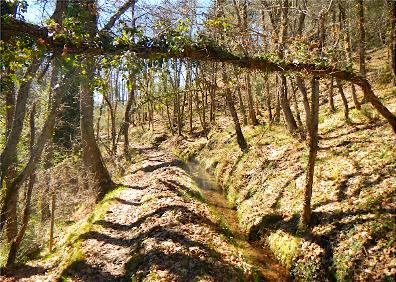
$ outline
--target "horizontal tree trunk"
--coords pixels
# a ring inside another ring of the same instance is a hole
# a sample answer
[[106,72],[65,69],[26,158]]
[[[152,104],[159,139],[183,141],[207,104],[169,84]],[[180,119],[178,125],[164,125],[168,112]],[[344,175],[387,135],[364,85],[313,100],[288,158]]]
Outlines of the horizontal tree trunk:
[[[284,73],[285,72],[303,72],[320,77],[328,76],[348,81],[360,86],[363,91],[365,99],[372,104],[377,111],[386,119],[396,134],[396,116],[385,107],[374,93],[370,84],[364,77],[349,71],[337,69],[337,67],[332,65],[320,65],[308,63],[296,63],[284,61],[279,62],[263,56],[257,57],[243,57],[231,53],[225,50],[209,41],[201,43],[190,44],[186,43],[180,43],[180,47],[176,51],[160,39],[145,39],[137,43],[131,42],[124,44],[102,44],[99,42],[108,42],[110,38],[104,38],[91,42],[85,42],[84,44],[74,45],[73,42],[67,42],[67,51],[70,53],[80,53],[96,55],[111,54],[118,54],[128,50],[134,53],[137,57],[154,59],[159,58],[184,58],[193,60],[222,62],[236,65],[240,67],[253,70],[255,69],[267,72],[272,71]],[[47,28],[27,23],[23,21],[10,18],[7,22],[3,23],[2,28],[3,33],[14,35],[26,35],[38,39],[52,51],[55,49],[63,50],[66,42],[49,37]]]

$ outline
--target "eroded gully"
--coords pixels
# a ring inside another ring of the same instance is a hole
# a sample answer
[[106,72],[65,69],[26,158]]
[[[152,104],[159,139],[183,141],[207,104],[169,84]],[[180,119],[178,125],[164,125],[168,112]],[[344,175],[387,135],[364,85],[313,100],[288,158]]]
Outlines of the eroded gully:
[[274,258],[269,249],[261,246],[257,243],[247,241],[247,236],[243,233],[238,225],[238,220],[236,210],[231,207],[222,190],[217,183],[215,177],[204,169],[198,162],[193,160],[184,164],[184,168],[190,175],[196,183],[207,204],[209,204],[217,215],[232,233],[233,239],[238,247],[243,253],[258,269],[264,277],[269,277],[271,281],[292,281],[287,272]]

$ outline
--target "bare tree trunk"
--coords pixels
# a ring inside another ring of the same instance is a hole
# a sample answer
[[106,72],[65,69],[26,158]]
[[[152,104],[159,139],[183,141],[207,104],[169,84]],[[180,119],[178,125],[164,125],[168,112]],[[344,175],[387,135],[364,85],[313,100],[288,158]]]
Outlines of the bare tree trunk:
[[[131,109],[133,105],[134,107],[135,101],[135,96],[136,78],[132,71],[130,71],[129,76],[129,82],[130,90],[127,103],[124,114],[123,132],[124,138],[124,156],[126,160],[130,161],[129,145],[129,128],[131,121]],[[136,1],[133,1],[131,7],[132,29],[136,28],[135,7]],[[133,42],[135,40],[134,36],[133,38]]]
[[276,75],[276,90],[277,88],[276,99],[275,111],[274,118],[274,122],[279,123],[280,121],[280,113],[281,109],[280,102],[280,90],[279,81],[279,77],[280,76]]
[[[14,202],[15,198],[14,195],[18,195],[20,188],[24,181],[32,175],[39,160],[41,156],[46,143],[51,137],[53,133],[57,114],[59,110],[62,97],[63,96],[59,94],[64,90],[64,86],[69,81],[65,80],[63,86],[56,89],[56,94],[53,95],[54,99],[53,103],[51,105],[51,109],[46,120],[44,124],[41,132],[33,149],[28,162],[23,169],[13,180],[11,184],[7,189],[5,193],[4,202],[1,212],[2,216],[8,214],[10,209],[17,205],[17,202]],[[4,220],[1,220],[2,228],[3,226]]]
[[269,122],[272,122],[273,118],[272,114],[271,99],[270,87],[268,75],[266,78],[266,93],[267,98],[266,100],[267,104],[268,118]]
[[301,217],[301,222],[305,225],[310,224],[312,215],[311,205],[312,191],[315,164],[318,148],[318,127],[319,105],[319,79],[313,76],[312,81],[311,105],[312,105],[311,111],[310,122],[312,126],[308,132],[309,154],[306,175],[306,181],[304,191],[304,196],[303,209]]
[[29,94],[31,86],[32,81],[40,65],[40,59],[36,56],[31,64],[28,68],[26,72],[19,88],[16,102],[15,107],[14,117],[12,123],[11,129],[7,139],[5,147],[2,152],[0,156],[0,186],[1,186],[8,172],[9,167],[11,166],[15,159],[16,155],[16,147],[19,142],[23,127],[24,117],[25,117],[27,101]]
[[129,78],[130,88],[130,92],[129,92],[127,104],[125,109],[124,118],[123,130],[124,140],[124,154],[125,158],[129,161],[130,160],[129,147],[129,128],[131,121],[130,117],[131,113],[131,109],[135,101],[135,84],[136,84],[134,75],[132,73]]
[[366,76],[366,66],[365,59],[366,39],[364,11],[364,5],[363,0],[357,0],[358,17],[359,31],[359,59],[360,75],[365,78]]
[[[236,110],[234,104],[234,102],[229,89],[228,85],[226,85],[225,94],[228,108],[230,112],[235,128],[237,138],[237,142],[241,150],[245,152],[248,148],[247,144],[242,132]],[[222,74],[224,83],[228,83],[225,66],[223,62],[222,67]]]
[[95,139],[93,124],[93,112],[94,108],[93,91],[92,83],[94,74],[94,63],[92,58],[86,58],[84,61],[86,75],[80,79],[80,96],[81,118],[80,123],[84,163],[87,168],[93,175],[99,190],[98,195],[100,199],[110,190],[115,186],[114,182],[112,181],[107,169],[104,165],[100,151]]
[[311,123],[310,125],[311,119],[310,120],[311,112],[310,105],[309,103],[307,91],[304,80],[300,77],[302,76],[297,76],[296,80],[297,84],[298,87],[302,95],[303,99],[303,104],[305,112],[305,121],[308,132],[310,129]]
[[[95,67],[94,58],[88,56],[83,59],[83,74],[80,81],[80,125],[82,144],[84,165],[93,176],[98,187],[98,199],[102,198],[110,190],[115,187],[115,183],[112,180],[108,171],[103,162],[101,153],[95,139],[93,115],[94,107],[93,86]],[[97,25],[98,15],[95,13],[89,13],[84,20],[86,30],[93,38],[97,32]],[[84,5],[88,7],[90,5],[96,7],[96,0],[89,0],[84,2]]]
[[396,31],[396,1],[392,0],[387,0],[388,8],[389,20],[389,37],[388,41],[389,57],[389,68],[392,74],[394,87],[395,86],[396,86],[396,39],[395,35]]
[[[42,192],[41,199],[41,222],[45,222],[50,216],[49,196],[49,192],[51,188],[51,180],[52,176],[50,170],[52,166],[54,153],[54,148],[52,140],[49,140],[45,147],[44,155],[43,166],[46,172],[45,177],[45,183],[44,188]],[[54,91],[58,82],[58,78],[60,67],[58,60],[60,59],[56,58],[52,62],[52,71],[50,81],[50,88],[48,100],[48,112],[51,109],[54,98]],[[67,78],[69,78],[70,72],[67,74]]]
[[237,91],[240,107],[240,109],[243,121],[243,125],[247,125],[247,117],[245,108],[242,95],[241,90],[238,84],[237,87]]
[[355,107],[357,110],[361,110],[361,106],[359,101],[357,97],[355,85],[352,82],[351,84],[351,90],[353,101],[354,101]]
[[[280,95],[280,104],[284,115],[288,130],[291,134],[295,134],[297,130],[297,125],[291,110],[289,101],[287,95],[287,83],[286,78],[284,74],[279,74],[280,82],[279,97]],[[286,0],[282,0],[281,15],[280,35],[279,40],[277,51],[280,58],[284,58],[284,53],[285,43],[287,35],[289,2]]]
[[329,97],[329,109],[330,113],[334,113],[335,111],[334,101],[333,97],[334,93],[334,78],[332,77],[330,81],[329,94],[328,93]]
[[6,121],[5,127],[6,125],[5,137],[7,141],[7,139],[10,133],[12,127],[12,123],[14,118],[15,104],[16,103],[15,90],[14,82],[12,80],[10,76],[11,72],[10,68],[9,68],[5,71],[6,75],[2,75],[0,83],[0,87],[1,93],[4,93],[5,99]]
[[188,95],[188,99],[189,123],[189,133],[192,134],[193,130],[193,116],[192,105],[192,101],[191,84],[191,79],[192,65],[190,61],[188,61],[186,65],[186,74],[185,95]]
[[286,77],[282,74],[279,75],[281,81],[280,92],[280,102],[285,119],[288,130],[291,134],[295,134],[298,130],[297,125],[292,112],[290,108],[290,104],[287,95],[287,84]]
[[[210,108],[210,122],[213,123],[215,122],[216,118],[216,87],[211,87],[210,92],[211,101]],[[214,62],[212,65],[212,85],[216,85],[217,84],[216,80],[216,65]]]
[[251,85],[251,79],[249,74],[246,74],[245,77],[247,93],[248,107],[249,116],[250,124],[254,126],[258,125],[258,121],[256,115],[254,107]]
[[[350,27],[350,23],[346,18],[345,8],[343,7],[341,2],[339,3],[340,17],[340,29],[346,29],[345,38],[346,43],[345,41],[346,54],[348,62],[351,66],[353,64],[352,51],[352,45],[350,33],[351,32]],[[359,101],[357,97],[355,85],[352,82],[351,85],[352,96],[356,109],[358,110],[362,109]],[[364,51],[363,53],[363,62],[364,60]],[[364,69],[364,73],[365,75],[365,71]]]
[[[21,226],[17,236],[13,240],[10,247],[7,259],[6,266],[10,266],[14,264],[16,259],[17,253],[21,243],[27,227],[29,220],[31,208],[31,198],[34,185],[36,177],[34,172],[31,173],[26,193],[25,202],[25,207],[22,220]],[[35,135],[35,121],[36,105],[35,102],[32,106],[30,117],[30,146],[29,144],[30,155],[33,155],[34,151]]]
[[119,71],[118,69],[115,73],[115,80],[114,95],[112,95],[113,109],[111,117],[111,123],[112,143],[112,151],[115,156],[117,153],[117,136],[116,121],[116,117],[118,105],[119,95]]
[[296,113],[296,119],[298,127],[298,131],[299,131],[302,138],[304,139],[306,138],[305,136],[304,127],[301,120],[300,113],[300,112],[297,99],[295,86],[292,85],[292,93],[293,91],[292,97],[294,104],[294,109]]
[[103,112],[103,109],[105,102],[106,101],[102,100],[99,110],[99,114],[97,119],[96,134],[96,139],[99,140],[100,138],[100,124]]
[[4,226],[7,225],[7,236],[9,240],[13,240],[17,234],[17,217],[16,210],[18,198],[18,191],[14,190],[12,186],[14,179],[15,173],[11,172],[14,170],[17,153],[17,146],[20,140],[23,127],[24,118],[26,113],[27,98],[28,98],[33,77],[38,69],[40,64],[40,61],[36,56],[32,63],[27,70],[18,91],[13,121],[7,139],[5,147],[0,156],[0,188],[5,180],[4,202],[1,210],[0,219],[0,231],[2,231]]
[[337,86],[342,99],[342,100],[344,107],[344,115],[346,122],[349,122],[349,109],[348,102],[344,93],[341,81],[340,79],[336,79]]
[[206,110],[205,95],[205,91],[201,91],[202,105],[202,126],[205,133],[207,127],[206,122]]
[[189,92],[189,99],[188,103],[189,107],[189,133],[192,134],[193,134],[193,93],[191,89]]
[[174,135],[175,134],[172,121],[169,109],[169,106],[167,101],[165,101],[166,110],[168,119],[168,123],[169,127],[170,130],[172,135]]

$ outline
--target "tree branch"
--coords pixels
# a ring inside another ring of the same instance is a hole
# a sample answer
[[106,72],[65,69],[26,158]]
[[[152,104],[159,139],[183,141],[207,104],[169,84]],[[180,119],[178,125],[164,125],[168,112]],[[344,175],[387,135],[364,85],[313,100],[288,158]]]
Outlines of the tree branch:
[[360,86],[363,90],[364,96],[374,107],[390,124],[396,134],[396,116],[385,107],[374,93],[368,80],[357,74],[346,70],[339,69],[335,66],[329,65],[320,65],[308,63],[297,63],[280,60],[276,61],[264,56],[257,57],[239,56],[228,51],[210,41],[203,40],[198,43],[181,43],[177,50],[168,44],[165,40],[145,38],[137,43],[131,42],[114,44],[113,38],[102,36],[95,42],[86,42],[75,45],[71,42],[56,41],[48,36],[45,28],[36,26],[13,19],[3,24],[2,29],[8,32],[12,30],[15,35],[27,35],[45,43],[48,48],[53,51],[57,48],[62,48],[64,52],[78,54],[103,55],[120,54],[126,51],[133,52],[137,57],[147,59],[175,58],[188,59],[198,61],[207,61],[229,63],[247,69],[268,72],[300,72],[321,77],[332,77],[348,81]]
[[136,3],[136,0],[128,0],[125,4],[120,7],[116,13],[112,16],[104,27],[101,31],[101,32],[108,31],[113,27],[115,23],[122,15],[128,9]]

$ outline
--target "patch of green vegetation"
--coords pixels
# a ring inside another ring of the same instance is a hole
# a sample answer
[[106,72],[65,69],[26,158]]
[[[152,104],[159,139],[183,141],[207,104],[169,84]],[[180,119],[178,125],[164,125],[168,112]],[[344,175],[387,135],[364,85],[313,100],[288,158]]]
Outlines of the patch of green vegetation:
[[61,276],[67,277],[67,271],[73,268],[74,265],[83,261],[84,255],[81,249],[81,243],[80,236],[89,231],[93,228],[93,224],[98,220],[103,219],[113,200],[121,190],[125,189],[125,186],[119,186],[107,194],[96,206],[91,214],[86,218],[74,224],[72,228],[70,233],[66,236],[64,240],[60,241],[56,246],[55,251],[44,258],[45,261],[55,256],[59,262],[59,269],[62,273]]
[[81,249],[81,240],[77,240],[74,244],[73,248],[69,254],[68,261],[70,262],[67,267],[68,268],[63,269],[61,276],[61,279],[67,279],[64,281],[67,281],[68,274],[73,272],[79,270],[81,264],[84,260],[84,254],[82,250]]
[[293,262],[300,252],[300,241],[301,239],[285,232],[280,230],[272,233],[268,236],[267,241],[269,246],[271,250],[275,256],[282,264],[289,269],[292,267]]
[[350,238],[349,240],[345,240],[341,246],[339,246],[339,251],[334,252],[333,262],[333,266],[335,270],[335,276],[337,281],[352,281],[353,262],[359,251],[361,251],[364,245],[364,240],[360,240],[356,235],[356,231],[357,230],[353,229],[347,232],[346,238]]
[[238,243],[235,239],[234,235],[222,216],[219,214],[213,206],[210,207],[212,214],[214,214],[216,218],[217,216],[219,228],[225,240],[235,246],[238,247]]
[[307,255],[303,261],[297,261],[293,267],[291,271],[293,275],[293,276],[298,278],[298,281],[305,281],[309,282],[316,281],[323,281],[324,279],[324,275],[325,275],[322,270],[323,268],[319,259],[320,258],[314,257],[309,257]]
[[3,240],[0,245],[0,268],[4,266],[6,266],[5,265],[7,261],[7,257],[9,252],[10,246],[10,244],[6,243],[4,239],[4,243]]

